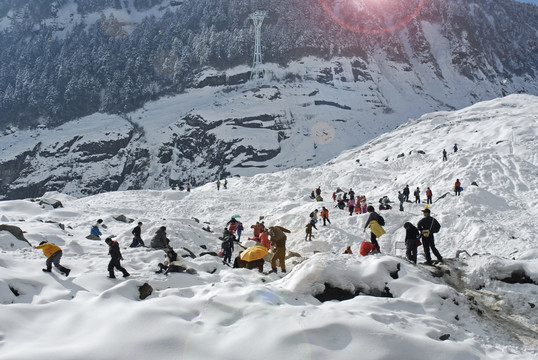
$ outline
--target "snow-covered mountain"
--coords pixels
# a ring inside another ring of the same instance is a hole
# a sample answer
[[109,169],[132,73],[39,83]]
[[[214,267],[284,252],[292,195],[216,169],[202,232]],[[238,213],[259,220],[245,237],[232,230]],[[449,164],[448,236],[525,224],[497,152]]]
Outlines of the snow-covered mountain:
[[[512,95],[459,110],[427,114],[318,166],[228,179],[228,188],[218,191],[214,183],[193,188],[191,192],[174,190],[117,191],[79,198],[49,192],[39,199],[0,201],[0,226],[19,226],[32,246],[46,239],[64,248],[62,264],[72,269],[69,276],[41,273],[44,255],[6,231],[0,231],[0,339],[0,357],[7,359],[53,358],[58,359],[102,359],[162,357],[188,359],[251,359],[255,353],[268,357],[323,359],[351,359],[360,354],[363,359],[431,359],[433,353],[446,359],[536,359],[538,348],[536,289],[538,282],[538,228],[537,97],[527,95]],[[383,254],[364,257],[358,255],[359,243],[370,234],[361,232],[367,216],[336,209],[330,195],[338,187],[365,195],[372,206],[385,194],[391,199],[405,186],[433,189],[432,215],[442,224],[435,243],[446,261],[438,268],[409,264],[397,246],[404,236],[403,222],[417,223],[425,204],[405,203],[403,213],[396,209],[383,211],[387,233],[379,239]],[[243,246],[249,246],[250,226],[262,218],[267,226],[280,225],[291,230],[287,243],[287,274],[260,274],[254,270],[228,268],[213,254],[220,249],[219,233],[231,216],[238,214],[246,229],[241,238]],[[164,252],[129,246],[134,222],[143,221],[142,237],[148,243],[159,226],[166,226],[172,245],[197,274],[154,274]],[[97,218],[105,219],[104,236],[116,236],[131,277],[126,280],[106,278],[108,257],[105,243],[84,238]],[[328,207],[332,224],[318,227],[313,242],[304,242],[304,227],[312,209]],[[147,282],[154,292],[142,301],[139,297],[139,287]],[[308,194],[319,185],[325,201],[315,203]],[[454,179],[459,178],[464,189],[460,197],[452,196]],[[448,151],[448,161],[442,162],[442,149]],[[341,253],[350,244],[354,255]],[[60,200],[64,207],[50,206]],[[456,142],[460,150],[450,150]]]
[[[225,176],[241,175],[322,164],[341,152],[361,144],[411,119],[432,111],[460,109],[476,102],[515,93],[538,94],[537,80],[536,6],[506,1],[406,1],[380,15],[363,2],[353,2],[363,26],[388,32],[358,32],[333,13],[352,3],[340,1],[306,2],[184,1],[95,1],[67,0],[54,2],[53,6],[7,2],[0,7],[1,25],[5,35],[1,39],[0,124],[5,130],[0,139],[0,196],[6,199],[40,196],[44,191],[61,191],[77,196],[112,190],[139,189],[166,189],[173,185],[200,184]],[[262,83],[248,82],[253,43],[249,14],[260,7],[270,10],[261,30],[266,76]],[[388,25],[415,8],[400,28]]]

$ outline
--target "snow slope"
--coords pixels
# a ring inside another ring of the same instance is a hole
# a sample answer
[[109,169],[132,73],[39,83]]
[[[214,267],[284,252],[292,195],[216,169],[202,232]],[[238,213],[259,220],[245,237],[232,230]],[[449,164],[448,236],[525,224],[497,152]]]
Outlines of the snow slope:
[[[5,231],[0,231],[0,359],[138,359],[166,357],[185,359],[248,359],[256,356],[290,359],[348,359],[360,357],[366,359],[431,359],[433,355],[445,359],[535,359],[538,354],[538,317],[535,310],[538,279],[537,204],[537,97],[514,94],[457,111],[427,114],[342,155],[319,167],[228,179],[228,189],[216,190],[215,184],[206,184],[189,192],[144,190],[106,193],[78,199],[58,193],[46,193],[43,198],[60,200],[64,207],[55,209],[32,200],[0,201],[0,224],[20,226],[32,245],[46,239],[64,248],[63,264],[72,269],[70,277],[40,272],[45,260],[41,251],[32,249]],[[435,244],[447,260],[443,267],[433,268],[408,263],[395,245],[404,238],[403,222],[418,222],[425,204],[405,203],[405,211],[384,210],[387,234],[379,238],[383,254],[366,257],[358,255],[359,243],[370,234],[361,232],[367,216],[336,209],[330,195],[338,187],[365,195],[373,206],[383,194],[396,201],[396,193],[409,183],[410,189],[431,187],[435,198],[430,210],[442,225]],[[241,242],[248,247],[249,227],[262,217],[266,225],[281,225],[293,231],[288,237],[287,274],[261,274],[252,270],[228,268],[215,256],[199,254],[220,249],[219,232],[234,213],[240,215],[246,229]],[[147,244],[158,227],[166,225],[174,248],[185,256],[185,263],[198,274],[154,274],[164,252],[129,247],[133,225],[113,219],[120,214],[144,223],[142,236]],[[91,224],[101,217],[108,226],[103,236],[115,236],[121,245],[125,266],[132,275],[129,279],[106,279],[108,258],[105,242],[85,239]],[[330,210],[331,226],[318,226],[313,242],[304,242],[304,228],[311,210],[323,206]],[[346,300],[320,302],[315,296],[328,295],[333,287],[357,295]],[[155,289],[145,301],[138,298],[138,288],[146,281]],[[320,203],[309,200],[309,193],[319,185],[325,200]],[[529,283],[505,283],[514,273],[525,273]],[[465,188],[460,197],[453,196],[451,190],[457,177]],[[351,245],[354,255],[341,254],[346,245]],[[448,162],[441,162],[442,148],[448,150]],[[461,148],[456,154],[451,151],[454,142]]]

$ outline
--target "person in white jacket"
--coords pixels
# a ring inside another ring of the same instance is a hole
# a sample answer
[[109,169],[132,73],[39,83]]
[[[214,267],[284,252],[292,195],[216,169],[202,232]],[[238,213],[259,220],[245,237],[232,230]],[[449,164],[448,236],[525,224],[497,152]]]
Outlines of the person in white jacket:
[[187,268],[184,263],[181,256],[180,256],[171,248],[167,250],[163,263],[159,263],[158,265],[160,269],[155,273],[163,273],[163,271],[166,276],[170,272],[184,272]]

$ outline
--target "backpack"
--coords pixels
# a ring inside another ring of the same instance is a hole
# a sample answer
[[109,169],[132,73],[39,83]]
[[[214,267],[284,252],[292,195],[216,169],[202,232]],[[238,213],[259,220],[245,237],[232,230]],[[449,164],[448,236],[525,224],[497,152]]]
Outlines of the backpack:
[[378,214],[378,219],[377,221],[381,226],[385,225],[385,221],[383,217],[382,216]]
[[432,219],[432,222],[429,229],[425,229],[421,230],[421,234],[426,238],[430,237],[431,233],[435,233],[439,232],[441,226],[440,225],[436,219]]

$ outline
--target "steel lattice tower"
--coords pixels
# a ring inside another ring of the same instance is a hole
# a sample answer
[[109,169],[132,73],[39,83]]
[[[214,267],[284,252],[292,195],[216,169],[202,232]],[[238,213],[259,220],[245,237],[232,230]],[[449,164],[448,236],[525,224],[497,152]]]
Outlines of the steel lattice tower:
[[261,28],[263,20],[267,14],[265,11],[257,10],[248,17],[253,21],[255,29],[255,38],[254,53],[252,70],[250,79],[258,79],[263,78],[262,56],[261,47]]

